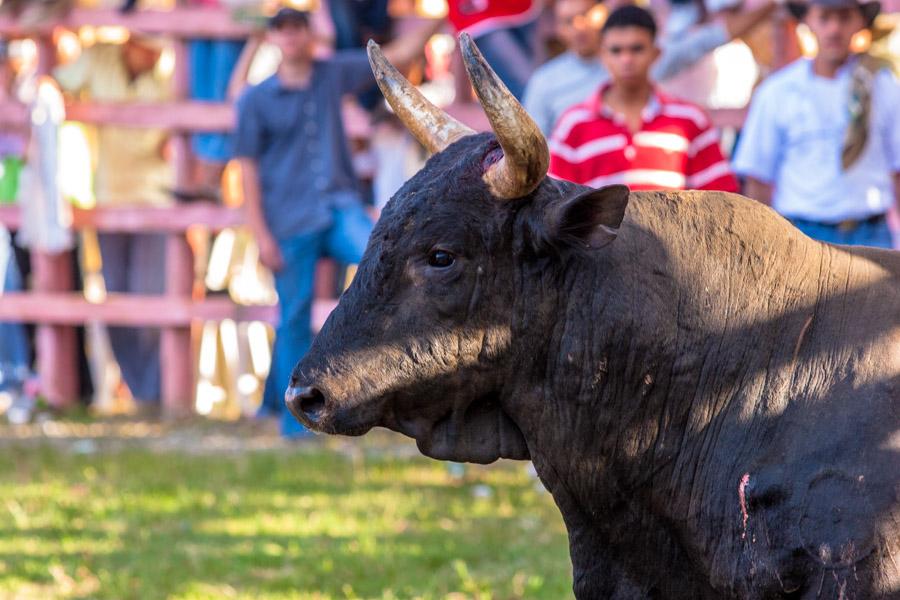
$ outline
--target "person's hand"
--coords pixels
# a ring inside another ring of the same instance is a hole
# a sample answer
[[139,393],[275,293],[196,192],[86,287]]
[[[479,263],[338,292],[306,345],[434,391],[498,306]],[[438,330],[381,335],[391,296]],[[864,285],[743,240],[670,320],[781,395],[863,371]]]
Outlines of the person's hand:
[[257,242],[259,249],[259,258],[261,263],[267,268],[274,273],[280,271],[284,265],[284,261],[283,256],[277,243],[271,235],[267,233],[264,235],[257,235]]

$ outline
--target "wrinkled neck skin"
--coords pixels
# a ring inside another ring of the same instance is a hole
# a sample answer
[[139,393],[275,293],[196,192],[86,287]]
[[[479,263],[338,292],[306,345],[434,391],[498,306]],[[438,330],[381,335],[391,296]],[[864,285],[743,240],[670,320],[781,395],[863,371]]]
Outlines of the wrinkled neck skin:
[[[845,292],[880,278],[861,259],[808,240],[783,221],[761,213],[768,209],[722,194],[717,211],[697,211],[690,205],[711,200],[706,196],[679,200],[666,194],[633,193],[619,236],[611,245],[583,256],[535,260],[520,266],[512,331],[512,360],[507,409],[526,439],[536,470],[560,507],[569,531],[577,597],[643,597],[662,591],[663,597],[716,598],[737,594],[743,583],[737,580],[742,522],[737,492],[742,476],[765,458],[759,444],[774,417],[783,413],[792,396],[814,396],[830,384],[810,374],[850,368],[858,358],[850,348],[812,357],[807,344],[831,333],[817,322],[849,307],[826,301],[833,290]],[[759,218],[771,225],[771,237],[745,235]],[[716,555],[730,557],[730,568],[714,564]],[[677,573],[677,588],[665,588],[664,579]],[[760,430],[743,425],[752,416]],[[859,303],[873,301],[860,290]],[[698,563],[710,576],[696,575]]]

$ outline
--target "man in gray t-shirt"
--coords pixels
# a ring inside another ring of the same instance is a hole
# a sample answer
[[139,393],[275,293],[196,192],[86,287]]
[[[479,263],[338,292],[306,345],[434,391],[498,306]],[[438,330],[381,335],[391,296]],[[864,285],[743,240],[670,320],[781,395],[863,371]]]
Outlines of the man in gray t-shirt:
[[[275,75],[246,91],[238,101],[234,153],[241,166],[247,221],[259,245],[260,261],[273,272],[279,298],[280,318],[276,335],[272,366],[266,388],[266,409],[283,412],[282,433],[292,437],[306,432],[283,408],[279,398],[288,383],[293,366],[306,352],[311,338],[310,321],[315,265],[324,254],[347,263],[359,263],[373,225],[364,209],[343,128],[341,102],[343,96],[363,91],[375,84],[364,49],[337,52],[327,60],[315,60],[313,54],[315,42],[308,13],[285,7],[268,21],[267,39],[281,50],[282,61]],[[399,66],[411,62],[440,25],[439,20],[426,24],[383,49],[390,62]]]
[[[567,48],[566,52],[544,64],[535,71],[525,89],[523,104],[546,136],[550,135],[555,124],[565,110],[585,100],[610,78],[599,59],[600,31],[607,11],[632,2],[628,0],[607,0],[601,3],[594,0],[557,0],[554,11],[557,33]],[[654,81],[666,81],[693,65],[714,49],[748,32],[770,14],[775,5],[771,0],[759,8],[745,12],[723,11],[721,20],[696,26],[682,36],[663,43],[661,55],[652,68],[651,77]]]

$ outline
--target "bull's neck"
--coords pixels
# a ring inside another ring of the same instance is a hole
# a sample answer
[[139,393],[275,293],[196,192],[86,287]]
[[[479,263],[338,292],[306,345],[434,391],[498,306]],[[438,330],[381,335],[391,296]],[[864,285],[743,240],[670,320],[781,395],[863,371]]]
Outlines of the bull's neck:
[[[641,489],[653,488],[653,494],[666,494],[692,455],[715,435],[715,421],[730,421],[740,411],[753,410],[751,393],[767,383],[761,366],[788,347],[792,347],[807,315],[785,311],[785,305],[771,296],[773,278],[786,277],[746,248],[747,239],[710,229],[709,239],[693,237],[687,245],[680,230],[667,239],[646,224],[657,217],[637,214],[614,243],[591,256],[574,256],[561,262],[525,266],[516,322],[524,324],[513,335],[531,378],[526,385],[556,421],[548,435],[546,422],[526,420],[522,427],[526,437],[556,435],[571,464],[584,471],[569,474],[573,481],[603,481],[610,494],[639,494]],[[810,273],[797,273],[798,278],[810,277]]]
[[570,449],[582,456],[593,456],[608,464],[630,464],[645,472],[656,462],[659,422],[674,409],[668,394],[668,382],[676,368],[679,336],[695,335],[695,341],[683,340],[688,346],[702,342],[700,332],[679,331],[679,291],[674,279],[663,273],[653,273],[660,266],[648,257],[634,256],[622,262],[620,252],[609,252],[602,256],[574,257],[531,280],[532,288],[523,295],[522,312],[541,311],[537,318],[522,318],[519,322],[552,324],[546,331],[536,326],[519,332],[520,347],[529,348],[533,363],[527,372],[537,374],[533,385],[543,391],[543,402],[553,406],[566,422],[561,430],[584,447]]

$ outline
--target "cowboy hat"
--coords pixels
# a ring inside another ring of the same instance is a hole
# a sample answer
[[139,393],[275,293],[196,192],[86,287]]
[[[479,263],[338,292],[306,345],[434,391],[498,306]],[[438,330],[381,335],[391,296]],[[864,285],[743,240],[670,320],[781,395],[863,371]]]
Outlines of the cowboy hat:
[[856,0],[809,0],[806,2],[787,2],[786,5],[792,16],[799,21],[804,19],[808,11],[810,5],[814,4],[828,8],[840,8],[857,7],[861,12],[864,19],[866,28],[871,27],[880,10],[881,6],[880,2],[876,0],[872,0],[865,2],[860,2]]

